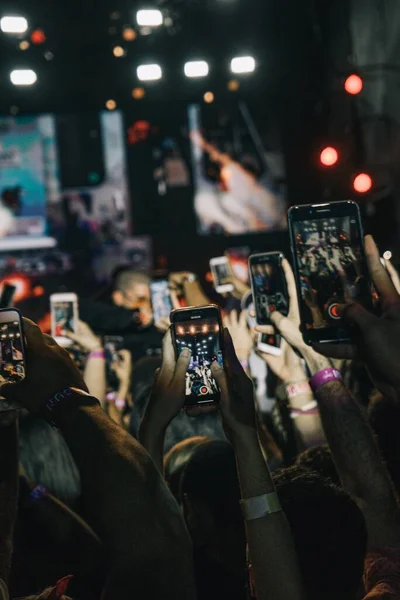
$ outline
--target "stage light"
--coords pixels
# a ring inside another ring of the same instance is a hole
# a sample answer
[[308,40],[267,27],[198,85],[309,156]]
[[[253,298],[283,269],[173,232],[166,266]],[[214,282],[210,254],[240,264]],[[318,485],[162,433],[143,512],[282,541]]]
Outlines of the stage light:
[[136,15],[136,19],[139,26],[148,27],[157,27],[163,24],[163,20],[162,11],[155,9],[145,9],[143,10],[139,10]]
[[109,99],[105,104],[106,108],[111,111],[116,109],[117,105],[115,100],[111,99]]
[[0,29],[5,33],[17,33],[15,34],[24,33],[28,28],[28,23],[26,17],[16,16],[5,16],[0,19]]
[[189,331],[193,336],[196,332],[196,330],[195,326],[191,326],[189,327]]
[[354,190],[359,193],[366,193],[371,190],[372,186],[372,179],[369,174],[364,173],[360,173],[354,178],[353,183]]
[[229,91],[235,92],[233,91],[238,91],[240,85],[239,81],[235,80],[230,80],[227,85]]
[[207,62],[199,60],[201,61],[193,61],[185,63],[184,68],[184,72],[186,76],[190,78],[203,77],[208,75],[209,71],[209,67]]
[[123,57],[125,53],[125,50],[120,46],[115,46],[113,49],[113,53],[115,57]]
[[144,81],[148,81],[157,80],[161,79],[162,75],[162,71],[161,67],[157,64],[149,64],[147,65],[140,65],[137,69],[137,75],[139,80]]
[[43,31],[39,29],[33,31],[31,35],[31,39],[32,43],[38,45],[42,44],[46,41],[46,37]]
[[34,84],[37,80],[37,75],[33,70],[27,69],[19,69],[13,70],[10,74],[10,78],[11,82],[15,85],[30,85]]
[[347,93],[351,95],[356,95],[360,93],[362,91],[363,87],[363,81],[362,79],[359,75],[353,74],[349,76],[348,76],[346,80],[345,79],[344,87]]
[[243,56],[241,57],[237,57],[232,59],[231,64],[231,71],[237,74],[250,73],[254,71],[256,66],[255,59],[250,56]]
[[135,100],[139,100],[145,97],[145,92],[144,88],[140,87],[139,87],[132,89],[132,96]]
[[24,51],[28,49],[30,47],[30,43],[26,40],[24,40],[20,42],[19,46],[20,50]]
[[126,27],[123,29],[122,36],[125,41],[133,41],[136,39],[137,35],[136,31],[131,27]]
[[210,92],[206,92],[203,97],[205,103],[206,103],[210,104],[214,102],[214,95],[213,93],[209,91]]
[[337,151],[335,148],[331,147],[326,147],[321,151],[320,156],[320,161],[323,166],[330,167],[335,165],[338,161],[339,156]]

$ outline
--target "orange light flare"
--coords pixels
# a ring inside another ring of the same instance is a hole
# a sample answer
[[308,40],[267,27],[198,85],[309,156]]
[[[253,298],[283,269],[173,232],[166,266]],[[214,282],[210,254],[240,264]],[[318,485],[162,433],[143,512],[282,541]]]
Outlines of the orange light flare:
[[15,286],[16,290],[13,299],[14,302],[18,302],[30,297],[31,286],[30,285],[30,281],[27,277],[20,275],[16,276],[8,277],[2,281],[3,285],[7,284]]
[[367,192],[371,190],[373,184],[371,176],[366,173],[360,173],[354,178],[353,183],[353,187],[355,191],[361,194],[367,193]]

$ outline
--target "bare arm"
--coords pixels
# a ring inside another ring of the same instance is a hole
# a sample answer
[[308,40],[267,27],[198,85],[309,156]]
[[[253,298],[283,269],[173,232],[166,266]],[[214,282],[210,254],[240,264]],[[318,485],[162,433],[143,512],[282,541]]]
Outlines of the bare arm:
[[104,544],[109,556],[108,582],[102,597],[106,600],[139,597],[164,597],[168,594],[177,599],[192,599],[194,595],[191,543],[178,507],[147,453],[136,440],[109,419],[95,399],[78,391],[65,397],[61,390],[85,390],[85,385],[80,374],[66,352],[28,320],[24,320],[25,333],[27,340],[27,377],[19,386],[5,386],[0,390],[5,397],[17,400],[31,412],[43,414],[56,422],[69,447],[80,472],[83,496],[92,526]]
[[106,381],[106,374],[105,357],[100,355],[100,351],[98,355],[89,354],[86,363],[83,377],[88,389],[93,396],[99,399],[99,400],[103,408],[105,405],[107,384]]
[[[213,373],[221,390],[221,411],[225,430],[229,433],[235,451],[242,498],[247,499],[275,492],[274,485],[257,438],[256,419],[253,386],[241,367],[234,351],[232,341],[227,330],[225,330],[226,366],[224,370],[217,362],[213,363]],[[274,597],[283,600],[305,599],[292,535],[284,512],[281,510],[263,517],[246,521],[246,530],[253,574],[258,600],[269,600]]]

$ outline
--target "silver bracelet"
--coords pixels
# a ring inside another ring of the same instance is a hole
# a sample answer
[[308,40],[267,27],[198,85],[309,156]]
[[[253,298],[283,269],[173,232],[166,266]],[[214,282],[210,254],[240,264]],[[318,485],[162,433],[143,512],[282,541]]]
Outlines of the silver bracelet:
[[281,505],[277,493],[273,492],[274,493],[265,494],[247,499],[243,499],[240,501],[244,517],[246,521],[250,521],[262,518],[271,514],[282,511]]

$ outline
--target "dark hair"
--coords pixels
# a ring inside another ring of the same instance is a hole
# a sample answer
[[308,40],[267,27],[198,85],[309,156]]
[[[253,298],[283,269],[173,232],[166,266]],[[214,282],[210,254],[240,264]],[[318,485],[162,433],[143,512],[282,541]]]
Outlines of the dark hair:
[[[164,445],[164,452],[167,452],[177,443],[188,438],[201,435],[213,439],[226,439],[224,434],[219,416],[216,412],[200,415],[196,417],[188,417],[185,411],[181,411],[173,420],[168,427],[166,431]],[[151,391],[154,375],[156,370],[161,364],[161,359],[154,357],[145,357],[137,362],[132,374],[132,385],[133,407],[130,423],[129,430],[132,435],[137,438],[139,426]]]
[[61,435],[43,420],[29,414],[20,419],[20,429],[19,440],[20,460],[29,479],[36,484],[42,485],[53,495],[70,507],[75,507],[81,494],[80,479],[78,470],[66,443]]
[[400,425],[400,406],[395,403],[389,401],[382,396],[369,405],[369,421],[378,439],[378,443],[384,460],[386,464],[397,492],[400,492],[400,439],[399,435]]
[[332,455],[328,445],[319,445],[307,449],[297,456],[296,465],[300,468],[317,474],[324,478],[331,480],[336,485],[340,487],[341,485],[340,479],[334,463]]
[[120,266],[113,271],[112,278],[112,283],[113,289],[118,291],[125,292],[129,291],[135,283],[150,283],[149,275],[145,271],[135,270],[130,267],[126,266]]
[[244,523],[240,507],[240,488],[237,473],[235,455],[231,445],[228,441],[214,440],[200,445],[195,448],[182,474],[180,491],[182,499],[185,494],[206,504],[218,523]]
[[362,578],[367,545],[367,533],[364,518],[359,508],[345,491],[319,476],[311,473],[306,473],[295,466],[277,472],[274,476],[274,481],[282,506],[291,528],[308,600],[333,600],[339,598],[343,600],[354,600]]
[[183,472],[194,451],[199,445],[211,441],[206,436],[193,436],[177,443],[164,455],[164,470],[165,478],[172,493],[180,504],[181,499],[180,494],[181,481]]

